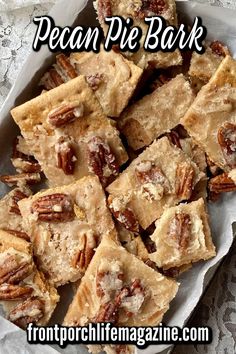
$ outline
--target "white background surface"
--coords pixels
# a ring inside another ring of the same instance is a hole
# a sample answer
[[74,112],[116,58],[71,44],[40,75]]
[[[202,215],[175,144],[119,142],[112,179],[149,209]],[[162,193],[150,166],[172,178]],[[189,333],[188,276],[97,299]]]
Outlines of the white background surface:
[[[211,285],[207,293],[202,300],[196,315],[191,324],[200,325],[208,325],[213,328],[214,338],[212,345],[205,347],[201,346],[195,347],[191,346],[179,347],[174,351],[175,354],[214,353],[220,353],[231,354],[236,353],[236,349],[235,345],[236,339],[236,307],[235,303],[236,293],[236,264],[235,245],[234,250],[228,258]],[[37,15],[44,14],[49,10],[55,1],[34,1],[30,0],[6,1],[0,0],[0,104],[3,102],[20,68],[30,49],[35,28],[32,22],[32,18]],[[236,2],[233,0],[209,0],[209,2],[221,6],[236,8]],[[17,354],[17,349],[9,348],[9,353]],[[0,339],[3,334],[0,326]],[[7,13],[6,9],[11,9]],[[0,354],[4,354],[2,353],[0,347]],[[42,349],[38,351],[43,353]],[[207,2],[202,0],[201,2]]]

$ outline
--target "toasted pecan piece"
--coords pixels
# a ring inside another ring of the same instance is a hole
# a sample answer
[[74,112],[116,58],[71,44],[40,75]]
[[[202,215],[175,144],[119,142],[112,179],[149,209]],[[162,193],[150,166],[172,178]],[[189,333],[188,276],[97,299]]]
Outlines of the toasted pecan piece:
[[191,235],[191,220],[189,215],[181,212],[180,213],[176,213],[174,217],[170,223],[168,232],[168,236],[174,240],[175,240],[178,245],[180,249],[185,250],[188,246]]
[[83,117],[84,113],[84,104],[77,100],[74,101],[62,104],[59,106],[50,111],[48,115],[48,120],[51,125],[57,128],[64,126],[73,122],[77,119]]
[[218,142],[221,148],[225,161],[230,168],[232,168],[236,167],[236,125],[228,122],[223,125],[218,131]]
[[12,213],[19,215],[21,215],[21,213],[18,204],[19,201],[24,199],[28,197],[27,195],[20,190],[18,189],[17,188],[14,192],[14,195],[12,197],[12,203],[9,210]]
[[10,175],[4,175],[0,176],[0,181],[10,186],[10,187],[14,186],[23,185],[33,185],[41,182],[41,177],[39,173],[20,173],[22,174]]
[[76,161],[77,161],[75,149],[70,141],[66,141],[64,138],[60,138],[56,146],[57,158],[57,167],[63,170],[66,175],[71,175],[74,173],[75,165]]
[[9,256],[5,261],[0,270],[0,284],[6,283],[11,284],[16,284],[22,281],[23,280],[31,274],[33,270],[33,266],[27,262],[23,262],[19,264],[16,260],[14,256]]
[[32,213],[36,213],[38,216],[38,220],[45,222],[66,222],[74,219],[75,216],[72,202],[69,196],[65,194],[60,193],[52,194],[40,197],[32,203],[32,208],[31,206]]
[[24,232],[16,230],[10,229],[3,229],[3,231],[5,231],[15,236],[23,239],[29,242],[30,240],[30,238],[28,234]]
[[116,161],[116,157],[111,150],[110,146],[99,136],[94,136],[88,143],[88,161],[91,171],[99,177],[101,183],[105,188],[110,181],[113,176],[117,176],[119,172],[119,166]]
[[94,320],[95,323],[105,322],[109,322],[115,324],[117,323],[118,319],[118,314],[119,308],[115,303],[109,302],[100,307],[99,311]]
[[64,81],[62,77],[54,67],[52,67],[44,74],[40,81],[39,86],[41,86],[48,91],[57,87],[64,83]]
[[113,215],[117,221],[121,224],[128,230],[136,234],[138,234],[140,230],[140,226],[138,221],[135,216],[132,210],[128,207],[127,207],[122,210],[114,210],[114,207],[113,209],[112,204],[110,204],[109,207]]
[[77,77],[78,75],[75,69],[70,62],[68,57],[62,53],[58,55],[57,56],[56,58],[57,64],[60,68],[67,76],[69,79],[73,79]]
[[170,142],[174,145],[181,149],[182,149],[181,143],[180,142],[180,138],[179,134],[175,131],[171,131],[171,132],[165,134]]
[[192,166],[188,165],[179,165],[176,170],[175,185],[175,191],[177,196],[182,200],[186,200],[190,199],[192,194],[193,188],[194,174],[194,170]]
[[231,192],[236,191],[236,185],[234,181],[225,173],[222,174],[217,176],[211,179],[210,180],[208,185],[210,192],[216,193]]
[[139,11],[136,12],[136,17],[138,17],[140,19],[144,19],[145,17],[152,16],[158,16],[162,15],[165,10],[167,9],[165,0],[143,0],[141,1],[142,5]]
[[86,76],[86,80],[88,84],[94,92],[95,91],[96,91],[103,80],[103,75],[98,73],[97,73],[93,75],[88,75]]
[[5,283],[0,285],[0,300],[9,300],[7,301],[14,300],[19,300],[24,299],[28,297],[32,294],[33,290],[33,288],[27,286],[23,286],[10,284]]
[[213,41],[210,45],[211,50],[212,48],[213,53],[214,53],[220,56],[225,57],[226,55],[230,55],[230,53],[228,49],[222,42],[218,41]]
[[19,140],[20,136],[16,137],[13,143],[13,147],[12,158],[11,160],[13,165],[16,169],[18,172],[29,173],[38,173],[42,171],[41,167],[37,160],[32,155],[28,155],[24,153],[19,150]]
[[23,302],[18,305],[10,312],[8,317],[11,322],[12,322],[21,328],[24,329],[26,328],[28,323],[32,323],[30,322],[36,323],[44,316],[45,306],[43,300],[40,299],[35,297],[32,297]]
[[104,23],[104,19],[107,17],[113,16],[112,15],[111,4],[110,0],[98,0],[98,7],[97,9],[99,21],[102,23]]
[[73,267],[78,267],[81,269],[87,269],[88,266],[95,252],[94,250],[97,245],[96,238],[93,236],[89,237],[87,234],[83,234],[82,237],[81,244],[81,248],[78,252],[73,261]]

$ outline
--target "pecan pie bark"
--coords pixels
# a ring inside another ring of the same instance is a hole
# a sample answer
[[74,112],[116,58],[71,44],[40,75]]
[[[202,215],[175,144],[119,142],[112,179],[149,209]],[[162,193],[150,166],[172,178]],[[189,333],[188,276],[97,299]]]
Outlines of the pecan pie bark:
[[181,73],[175,78],[165,84],[161,87],[157,89],[151,94],[146,96],[129,107],[122,113],[118,123],[122,132],[126,137],[129,145],[135,150],[139,149],[148,145],[155,139],[178,125],[180,121],[194,100],[194,95],[189,83]]
[[182,120],[182,123],[196,142],[206,153],[212,162],[214,163],[227,173],[232,173],[233,180],[236,181],[235,175],[236,163],[236,151],[235,147],[236,141],[236,81],[236,61],[228,55],[222,62],[218,69],[211,79],[208,84],[203,87],[199,93],[196,99]]
[[24,239],[28,241],[30,240],[30,235],[27,234],[24,228],[22,218],[18,204],[19,201],[25,198],[27,198],[32,194],[28,187],[22,188],[16,188],[10,192],[3,198],[0,201],[0,229],[4,230],[13,235]]
[[[19,126],[28,146],[31,147],[32,153],[39,163],[49,182],[50,186],[69,184],[85,176],[97,172],[92,169],[89,143],[94,139],[100,139],[109,149],[113,159],[118,167],[124,163],[128,158],[119,136],[119,134],[113,122],[105,116],[92,90],[88,85],[84,76],[79,76],[63,85],[51,90],[12,110],[13,117]],[[99,177],[106,177],[108,172],[110,172],[108,182],[114,177],[112,171],[108,171],[107,162],[102,160],[99,151],[95,151],[92,159],[101,159],[100,163],[103,175]]]
[[167,209],[156,223],[156,229],[150,237],[156,246],[156,251],[149,255],[150,259],[156,263],[158,267],[162,268],[165,270],[176,267],[180,267],[184,265],[196,262],[202,260],[207,260],[215,256],[216,252],[212,241],[207,212],[203,198],[188,204],[181,204],[178,206]]
[[164,68],[182,64],[182,58],[180,52],[177,50],[172,53],[166,53],[159,51],[155,53],[148,53],[143,49],[143,45],[147,30],[147,26],[144,21],[144,18],[148,16],[162,16],[166,20],[168,24],[177,25],[177,19],[175,2],[172,0],[163,0],[153,1],[139,0],[135,2],[131,0],[127,1],[111,0],[95,0],[94,5],[98,15],[98,19],[105,34],[109,28],[104,21],[105,17],[112,16],[121,16],[124,18],[132,18],[134,26],[140,26],[143,32],[143,35],[140,42],[141,42],[140,48],[137,53],[126,52],[125,55],[137,65],[142,68],[147,68],[150,64],[156,68]]
[[118,117],[127,105],[137,85],[142,74],[142,70],[132,62],[127,60],[120,54],[113,51],[107,52],[101,48],[99,53],[85,52],[79,53],[71,53],[70,60],[73,64],[79,73],[86,76],[86,79],[89,85],[92,89],[101,105],[104,112],[107,116],[114,117]]
[[206,46],[206,50],[204,54],[200,54],[193,52],[190,65],[189,74],[193,83],[198,83],[198,90],[209,81],[212,76],[216,71],[226,55],[229,55],[230,53],[227,47],[222,43],[218,41],[214,41]]
[[91,322],[111,322],[116,325],[125,326],[148,326],[157,325],[161,321],[164,314],[167,310],[171,301],[175,296],[179,285],[173,280],[169,279],[147,266],[140,260],[110,239],[105,237],[98,248],[94,257],[85,275],[82,280],[77,292],[64,320],[64,325],[69,326],[85,325]]
[[31,246],[28,242],[4,231],[0,230],[0,300],[5,310],[8,319],[15,324],[24,329],[25,329],[28,323],[32,322],[41,325],[47,324],[54,310],[59,299],[56,289],[47,282],[42,273],[38,271],[35,264],[34,264]]
[[74,282],[81,278],[90,262],[101,239],[104,234],[108,233],[112,236],[116,237],[113,221],[106,205],[105,195],[97,177],[93,176],[89,176],[81,179],[73,184],[44,191],[18,203],[23,217],[25,229],[31,234],[31,239],[37,261],[41,270],[47,272],[50,281],[58,286],[66,283],[70,281]]
[[195,163],[180,149],[171,144],[168,138],[164,137],[155,142],[136,158],[122,174],[110,185],[107,188],[109,195],[108,201],[110,209],[117,220],[128,230],[138,234],[140,230],[140,226],[145,229],[163,213],[164,208],[176,205],[181,201],[190,199],[195,186],[201,179],[204,175],[199,169]]

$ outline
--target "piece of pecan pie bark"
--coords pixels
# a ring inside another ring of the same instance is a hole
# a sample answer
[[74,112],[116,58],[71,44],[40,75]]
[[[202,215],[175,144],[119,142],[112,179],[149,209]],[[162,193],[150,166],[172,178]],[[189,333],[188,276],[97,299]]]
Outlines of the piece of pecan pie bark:
[[30,234],[34,249],[34,253],[38,260],[39,267],[48,274],[50,281],[58,286],[66,283],[70,281],[74,282],[81,278],[84,273],[94,254],[95,250],[104,234],[108,233],[112,236],[116,237],[114,226],[111,215],[106,205],[106,199],[101,184],[96,176],[89,176],[81,179],[73,184],[44,191],[18,203],[22,214],[26,231]]
[[178,206],[166,209],[160,219],[156,223],[156,229],[151,237],[156,246],[156,252],[149,254],[150,259],[156,263],[158,267],[165,269],[182,266],[186,264],[197,262],[201,260],[208,260],[216,255],[215,248],[212,241],[207,212],[203,198],[188,204],[181,204]]
[[164,208],[178,204],[179,202],[189,200],[196,184],[204,175],[197,166],[183,151],[169,142],[168,138],[164,137],[156,141],[134,160],[129,166],[112,184],[107,187],[109,194],[108,202],[111,210],[116,219],[130,231],[137,233],[140,231],[140,226],[145,229],[163,213]]
[[127,105],[137,85],[142,74],[142,70],[133,63],[114,51],[106,52],[102,47],[98,54],[90,52],[72,53],[70,59],[79,74],[85,75],[88,83],[94,92],[101,105],[104,112],[109,117],[118,117]]
[[19,126],[28,146],[30,146],[32,153],[39,162],[51,186],[55,186],[72,183],[81,177],[94,173],[98,175],[103,185],[106,185],[112,178],[118,174],[119,168],[127,159],[127,155],[120,139],[119,134],[112,121],[105,116],[100,106],[91,89],[86,82],[84,76],[80,76],[50,91],[45,93],[22,105],[12,110],[12,115],[14,119]]
[[0,201],[0,230],[4,230],[13,235],[24,239],[29,241],[29,235],[25,231],[22,218],[18,204],[19,201],[25,198],[27,198],[32,194],[30,190],[26,187],[22,188],[16,188],[10,192],[4,197]]
[[175,296],[178,289],[178,284],[173,280],[167,278],[147,266],[140,260],[133,255],[127,252],[123,247],[118,245],[112,240],[104,237],[99,247],[82,280],[77,292],[64,320],[64,325],[69,326],[85,325],[91,322],[110,322],[115,325],[126,326],[150,326],[159,324],[164,314],[169,308],[169,304]]
[[206,50],[204,54],[200,54],[193,52],[190,65],[189,74],[193,83],[197,85],[197,91],[204,85],[208,82],[214,73],[215,73],[225,56],[230,54],[228,48],[218,41],[214,41],[206,46]]
[[143,45],[148,27],[144,22],[144,18],[150,16],[162,16],[166,20],[168,24],[177,25],[177,19],[175,1],[171,0],[163,0],[151,1],[142,0],[134,1],[130,0],[126,1],[112,0],[95,0],[94,5],[97,12],[99,22],[105,33],[107,32],[108,28],[104,21],[104,17],[115,16],[121,16],[124,18],[132,18],[134,26],[140,26],[143,32],[143,35],[140,41],[141,45],[137,53],[124,53],[128,58],[134,61],[135,64],[142,68],[147,68],[150,64],[157,68],[164,68],[182,64],[182,58],[180,52],[177,50],[173,52],[165,53],[161,51],[158,51],[154,53],[148,52],[143,49]]
[[122,113],[118,123],[120,129],[127,139],[129,145],[135,150],[148,146],[152,141],[171,129],[175,127],[180,123],[180,119],[184,116],[192,103],[195,97],[189,83],[182,74],[178,75],[178,76],[157,89],[151,94],[146,96],[129,107]]
[[47,324],[54,310],[59,299],[56,289],[46,281],[43,274],[38,271],[33,261],[33,258],[31,246],[28,242],[4,231],[0,230],[0,300],[6,312],[8,319],[17,325],[22,328],[26,328],[27,324],[31,322],[37,323],[39,325],[43,325]]
[[231,176],[232,174],[232,179],[236,182],[236,113],[236,61],[228,55],[223,61],[220,66],[207,85],[202,88],[194,102],[182,120],[182,124],[184,125],[188,132],[214,163]]

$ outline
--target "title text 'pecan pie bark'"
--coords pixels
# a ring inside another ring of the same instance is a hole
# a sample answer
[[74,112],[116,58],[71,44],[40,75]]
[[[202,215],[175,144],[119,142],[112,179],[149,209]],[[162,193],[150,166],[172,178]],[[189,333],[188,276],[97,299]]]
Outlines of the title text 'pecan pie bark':
[[181,204],[178,206],[166,209],[160,219],[156,223],[156,229],[151,238],[156,246],[156,251],[149,255],[150,259],[156,263],[158,267],[165,269],[176,267],[202,260],[208,260],[216,255],[215,248],[212,241],[210,229],[208,221],[208,216],[203,198],[198,200],[188,204]]
[[180,119],[184,116],[194,99],[194,95],[189,83],[182,74],[179,75],[159,88],[149,95],[146,96],[126,109],[122,114],[118,124],[122,132],[126,137],[129,145],[136,150],[148,145],[155,139],[166,132],[175,127],[180,123]]
[[126,326],[150,326],[159,324],[164,314],[168,309],[170,303],[175,296],[178,289],[178,284],[173,280],[167,278],[147,266],[140,260],[133,255],[127,252],[123,247],[118,245],[112,240],[105,237],[98,248],[94,257],[80,285],[64,320],[64,325],[69,326],[85,325],[91,322],[110,322],[115,325]]
[[33,260],[31,246],[28,242],[12,235],[4,231],[0,230],[0,300],[7,314],[9,320],[22,328],[26,328],[27,324],[31,322],[36,323],[39,325],[46,325],[50,318],[54,310],[59,299],[56,289],[46,281],[43,274],[37,270]]
[[192,82],[198,84],[199,89],[208,82],[214,73],[215,73],[225,56],[230,54],[228,48],[218,41],[215,41],[206,46],[206,50],[204,54],[200,54],[193,52],[190,65],[189,74],[191,78]]
[[0,230],[4,230],[13,235],[24,239],[28,241],[30,240],[29,235],[25,231],[23,226],[23,222],[20,210],[18,204],[20,200],[27,198],[32,194],[30,190],[26,187],[22,188],[16,188],[10,192],[3,198],[0,201]]
[[112,178],[118,174],[119,166],[127,161],[127,155],[125,151],[113,122],[104,115],[98,102],[82,75],[74,79],[19,106],[12,110],[12,116],[21,129],[22,134],[31,148],[33,154],[40,164],[51,186],[55,186],[72,183],[78,179],[91,173],[97,174],[103,184],[107,184]]
[[131,62],[126,59],[120,54],[113,51],[107,52],[102,48],[98,54],[90,52],[74,53],[71,54],[70,59],[79,74],[85,75],[89,85],[94,92],[101,105],[104,112],[107,116],[114,117],[119,117],[120,114],[127,105],[137,85],[142,74],[142,70]]
[[48,274],[50,281],[58,286],[66,283],[70,281],[74,282],[81,278],[84,273],[94,254],[95,250],[104,234],[108,233],[112,236],[116,237],[114,226],[111,215],[107,207],[104,193],[101,184],[96,176],[88,176],[70,185],[59,187],[41,192],[26,200],[19,202],[20,209],[22,214],[26,230],[30,234],[34,249],[34,253],[37,258],[40,268]]
[[212,162],[213,162],[227,173],[230,173],[230,177],[236,182],[236,113],[236,61],[228,55],[223,61],[220,66],[207,85],[202,88],[194,102],[182,120],[182,123],[196,142],[206,153]]
[[145,229],[162,214],[165,207],[173,206],[182,201],[190,199],[195,186],[204,175],[197,166],[182,150],[170,143],[166,136],[156,141],[134,160],[129,166],[112,184],[106,188],[110,195],[108,199],[110,209],[117,220],[130,231],[138,234],[140,230],[140,226]]
[[146,68],[151,65],[157,68],[164,68],[182,64],[182,58],[179,50],[172,52],[165,52],[160,51],[153,53],[145,51],[143,46],[146,35],[147,29],[148,28],[144,21],[144,18],[150,16],[162,16],[166,20],[168,24],[177,25],[177,18],[175,1],[171,0],[165,0],[151,1],[142,0],[134,1],[130,0],[126,1],[112,0],[95,0],[94,5],[97,12],[99,22],[105,33],[107,32],[108,28],[104,21],[105,17],[114,16],[121,16],[124,18],[132,18],[134,26],[140,26],[143,32],[143,35],[140,41],[141,42],[140,49],[135,53],[124,53],[129,59],[133,60],[135,64],[142,68]]

